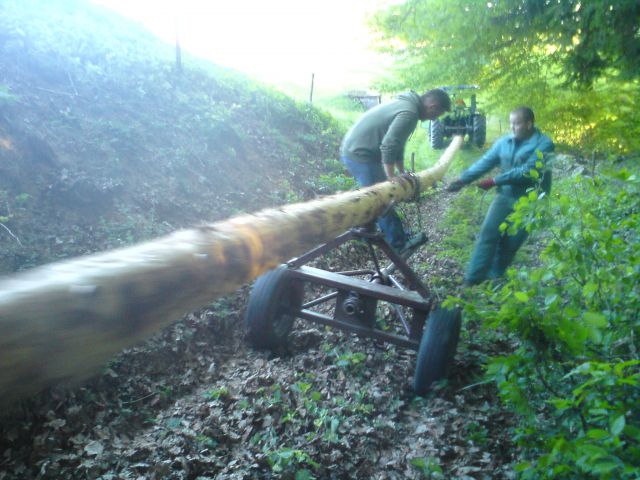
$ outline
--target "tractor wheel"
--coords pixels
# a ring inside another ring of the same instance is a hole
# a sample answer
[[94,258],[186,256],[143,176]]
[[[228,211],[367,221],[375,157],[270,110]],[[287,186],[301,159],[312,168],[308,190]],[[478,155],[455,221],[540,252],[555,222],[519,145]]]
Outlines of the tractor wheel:
[[446,378],[456,350],[461,326],[461,313],[459,309],[450,310],[443,308],[438,308],[429,315],[425,332],[423,334],[419,348],[414,381],[414,389],[417,394],[423,396],[428,392],[433,382]]
[[483,147],[486,141],[486,116],[478,114],[473,117],[472,126],[472,143],[481,149]]
[[292,280],[289,270],[285,265],[281,266],[259,277],[252,288],[245,316],[246,338],[253,347],[263,349],[270,349],[277,353],[281,353],[286,347],[288,335],[296,317],[284,311],[288,308],[298,309],[302,306],[303,294],[303,284]]
[[429,134],[431,147],[434,149],[440,149],[444,148],[444,136],[445,130],[444,125],[441,121],[437,120],[431,120],[429,128]]

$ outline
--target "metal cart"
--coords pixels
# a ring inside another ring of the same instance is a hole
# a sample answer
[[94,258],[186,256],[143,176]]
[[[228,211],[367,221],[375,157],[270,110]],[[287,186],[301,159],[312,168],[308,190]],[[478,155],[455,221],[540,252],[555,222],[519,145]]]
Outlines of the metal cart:
[[[401,253],[395,252],[379,233],[366,228],[354,228],[261,276],[256,281],[251,293],[245,316],[246,338],[253,347],[281,353],[286,351],[288,336],[295,319],[299,318],[418,351],[413,388],[420,395],[424,395],[433,383],[446,377],[457,346],[461,324],[460,310],[450,310],[436,306],[428,290],[406,261],[421,245]],[[333,272],[308,266],[308,263],[347,242],[365,242],[374,267],[337,272]],[[399,324],[394,332],[381,329],[376,325],[376,310],[379,301],[387,302],[394,307]],[[322,286],[324,291],[331,292],[309,300],[308,285]],[[381,250],[392,263],[381,269],[378,254]],[[405,287],[396,276],[395,272],[400,272],[409,285]],[[328,315],[326,310],[332,310],[334,315]]]

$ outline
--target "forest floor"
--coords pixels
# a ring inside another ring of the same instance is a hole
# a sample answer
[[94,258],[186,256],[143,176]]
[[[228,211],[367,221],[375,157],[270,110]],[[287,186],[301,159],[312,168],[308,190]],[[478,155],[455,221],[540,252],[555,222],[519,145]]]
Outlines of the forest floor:
[[[513,418],[500,409],[494,386],[481,382],[481,346],[468,325],[464,325],[450,379],[422,399],[411,391],[416,352],[297,320],[292,330],[288,354],[281,356],[251,349],[244,340],[243,316],[250,290],[247,285],[239,291],[189,315],[141,345],[123,352],[111,361],[103,373],[83,385],[52,390],[23,403],[0,419],[0,480],[35,479],[178,479],[323,478],[383,479],[418,478],[491,479],[513,478],[515,448],[509,433]],[[456,266],[437,254],[439,241],[445,233],[439,223],[451,195],[441,191],[421,202],[421,220],[430,241],[411,257],[410,264],[429,287],[434,278],[454,278]],[[354,269],[365,251],[362,245],[350,244],[332,253],[331,264]],[[393,316],[387,308],[385,318],[391,323]],[[414,222],[416,214],[406,208]]]

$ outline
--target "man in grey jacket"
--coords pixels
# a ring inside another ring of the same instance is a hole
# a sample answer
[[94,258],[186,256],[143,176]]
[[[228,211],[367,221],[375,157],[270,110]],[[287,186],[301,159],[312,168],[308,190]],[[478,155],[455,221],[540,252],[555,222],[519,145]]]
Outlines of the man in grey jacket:
[[[342,142],[340,150],[341,160],[352,174],[360,186],[366,187],[389,179],[397,174],[404,174],[404,151],[406,142],[420,121],[436,119],[445,112],[450,110],[451,101],[447,93],[440,89],[433,89],[421,96],[414,92],[403,93],[392,101],[376,106],[365,113],[348,132]],[[396,251],[401,252],[414,245],[423,242],[426,237],[422,233],[409,239],[396,212],[392,208],[377,221],[387,241]]]
[[551,176],[549,158],[554,150],[554,143],[536,127],[534,113],[529,107],[518,107],[510,113],[510,122],[512,133],[501,138],[477,161],[468,168],[454,181],[448,187],[448,191],[457,191],[499,166],[500,171],[496,176],[484,178],[477,183],[478,187],[487,190],[497,186],[497,193],[486,215],[465,276],[465,284],[470,285],[478,284],[486,279],[494,279],[503,276],[527,236],[527,231],[522,229],[512,236],[500,231],[500,226],[511,212],[516,201],[530,189],[539,185],[548,194],[551,186]]

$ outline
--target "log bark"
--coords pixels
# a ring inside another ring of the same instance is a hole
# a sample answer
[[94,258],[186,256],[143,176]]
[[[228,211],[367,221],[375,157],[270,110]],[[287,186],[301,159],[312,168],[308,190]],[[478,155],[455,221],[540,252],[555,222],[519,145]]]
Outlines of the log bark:
[[[367,223],[378,217],[393,202],[400,202],[414,197],[415,185],[409,180],[400,178],[371,187],[260,212],[177,232],[159,239],[131,247],[38,267],[29,271],[0,279],[0,405],[35,394],[54,384],[78,381],[97,371],[114,354],[135,344],[192,311],[254,279],[259,275],[285,261],[335,237],[349,228]],[[422,190],[443,177],[462,141],[462,137],[455,137],[436,165],[416,175]]]

